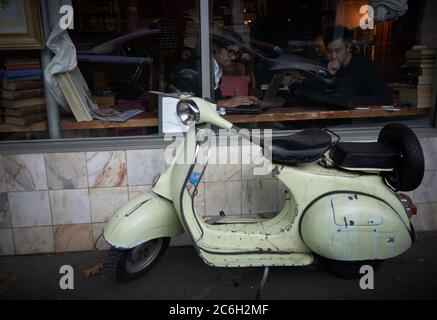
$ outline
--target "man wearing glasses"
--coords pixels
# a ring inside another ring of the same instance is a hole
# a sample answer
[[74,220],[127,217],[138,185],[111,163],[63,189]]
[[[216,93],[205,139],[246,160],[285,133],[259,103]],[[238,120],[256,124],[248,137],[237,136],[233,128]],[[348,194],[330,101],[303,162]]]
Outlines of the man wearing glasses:
[[[237,34],[233,32],[232,36],[221,36],[213,35],[213,67],[214,81],[213,85],[214,89],[214,98],[218,107],[231,108],[241,106],[246,106],[259,103],[259,98],[252,96],[235,96],[227,99],[223,97],[220,89],[223,73],[223,69],[232,65],[240,56],[240,47],[238,42],[241,42],[241,37]],[[197,96],[201,96],[199,76],[200,72],[200,63],[199,59],[194,57],[186,60],[176,66],[170,81],[170,86],[173,91],[192,92]]]

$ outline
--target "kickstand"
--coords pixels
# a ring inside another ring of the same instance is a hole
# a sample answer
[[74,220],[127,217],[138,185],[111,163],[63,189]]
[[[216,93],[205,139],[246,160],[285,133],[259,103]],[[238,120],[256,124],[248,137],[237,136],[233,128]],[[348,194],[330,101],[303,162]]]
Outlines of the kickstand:
[[263,276],[257,291],[255,298],[255,300],[261,300],[261,292],[263,289],[267,279],[269,272],[269,267],[265,267],[264,269]]

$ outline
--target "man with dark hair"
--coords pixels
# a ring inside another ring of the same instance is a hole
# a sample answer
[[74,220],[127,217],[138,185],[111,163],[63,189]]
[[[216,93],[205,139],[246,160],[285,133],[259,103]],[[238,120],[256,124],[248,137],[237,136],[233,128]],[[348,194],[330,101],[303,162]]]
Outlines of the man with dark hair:
[[[223,73],[223,68],[229,67],[240,55],[240,44],[242,41],[241,37],[233,31],[225,30],[221,30],[217,32],[213,32],[213,68],[214,80],[213,84],[214,90],[214,97],[219,107],[229,108],[259,103],[259,99],[252,96],[236,96],[226,99],[222,96],[220,88],[221,81]],[[175,90],[191,92],[197,96],[201,96],[200,87],[200,62],[198,58],[193,57],[176,66],[171,81],[170,86]]]
[[342,26],[337,25],[326,30],[324,34],[324,41],[326,49],[327,66],[329,73],[337,78],[337,92],[347,98],[350,104],[357,106],[388,105],[393,103],[389,89],[376,66],[368,59],[362,55],[351,53],[351,47],[353,39],[350,30]]

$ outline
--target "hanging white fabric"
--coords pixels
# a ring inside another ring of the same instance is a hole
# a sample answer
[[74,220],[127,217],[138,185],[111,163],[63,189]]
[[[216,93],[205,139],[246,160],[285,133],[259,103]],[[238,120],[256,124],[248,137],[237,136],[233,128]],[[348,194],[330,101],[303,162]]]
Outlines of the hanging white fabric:
[[63,16],[60,12],[61,7],[65,5],[71,6],[71,0],[51,0],[48,7],[49,11],[49,23],[52,30],[46,41],[46,46],[54,55],[52,59],[44,71],[44,79],[48,86],[47,86],[56,100],[66,112],[71,112],[67,102],[54,76],[55,74],[69,71],[74,69],[77,65],[77,60],[76,49],[69,35],[64,26],[61,27],[61,20]]

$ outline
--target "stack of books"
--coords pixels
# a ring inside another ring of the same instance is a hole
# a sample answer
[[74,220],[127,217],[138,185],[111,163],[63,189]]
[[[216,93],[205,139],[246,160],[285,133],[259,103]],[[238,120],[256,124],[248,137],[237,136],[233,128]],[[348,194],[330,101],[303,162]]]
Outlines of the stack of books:
[[39,122],[46,121],[47,117],[46,112],[46,104],[44,96],[44,91],[42,87],[42,81],[38,80],[15,81],[9,82],[4,80],[1,92],[1,104],[4,117],[4,123],[14,125],[25,126]]
[[41,79],[42,72],[40,63],[39,59],[31,58],[18,58],[16,59],[6,59],[3,65],[4,69],[0,73],[0,77],[6,80],[11,81],[18,80],[16,81],[25,80],[36,80]]
[[0,103],[4,117],[4,123],[14,125],[24,126],[47,120],[46,111],[46,102],[44,96],[43,84],[41,78],[41,68],[39,59],[27,58],[7,59],[3,65],[4,69],[1,73],[2,82],[1,97]]
[[410,50],[406,54],[406,63],[402,66],[403,70],[402,79],[399,86],[399,98],[401,103],[408,103],[419,108],[431,108],[433,101],[433,76],[435,65],[436,50],[418,46]]

